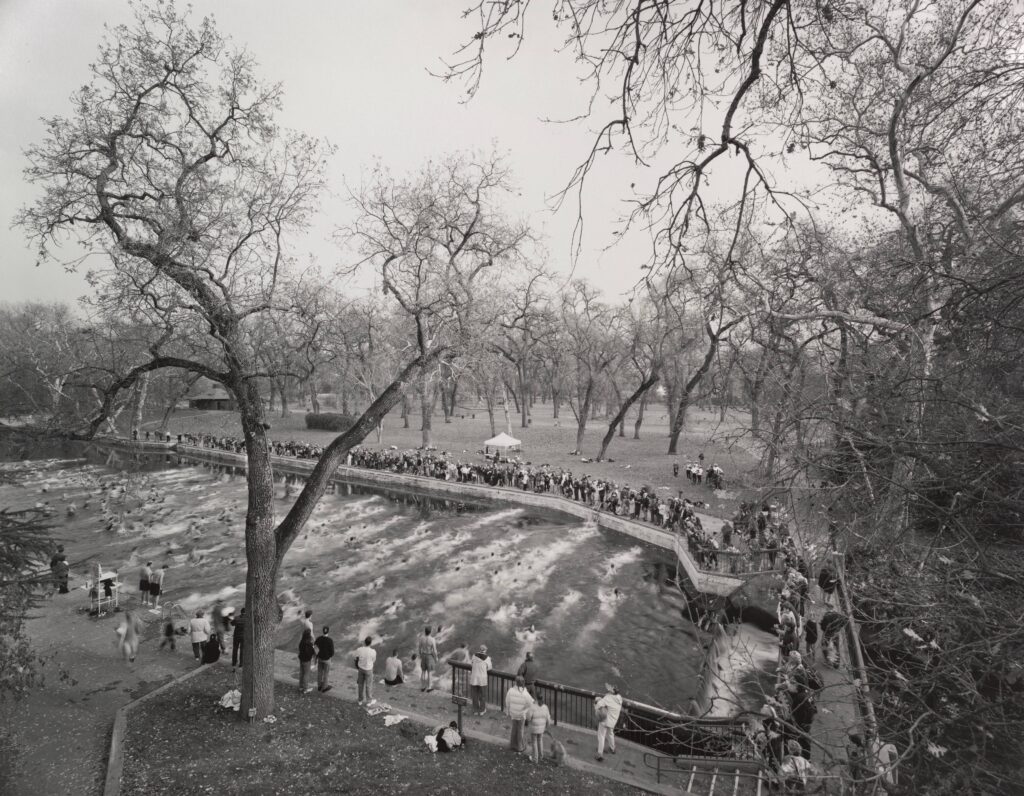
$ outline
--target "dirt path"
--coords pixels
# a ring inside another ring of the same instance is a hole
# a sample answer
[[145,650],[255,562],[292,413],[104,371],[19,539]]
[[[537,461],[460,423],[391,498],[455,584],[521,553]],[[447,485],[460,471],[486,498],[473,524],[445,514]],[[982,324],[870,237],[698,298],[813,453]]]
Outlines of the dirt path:
[[17,762],[20,771],[8,796],[34,796],[64,793],[88,795],[101,793],[113,719],[119,707],[195,667],[189,646],[179,644],[177,654],[159,650],[159,623],[156,615],[144,611],[140,616],[147,625],[135,665],[125,664],[115,647],[115,629],[124,614],[114,612],[97,619],[77,610],[88,601],[83,590],[73,590],[69,595],[57,595],[44,603],[26,625],[36,649],[48,658],[45,668],[45,686],[14,705],[5,721],[13,732],[21,754]]

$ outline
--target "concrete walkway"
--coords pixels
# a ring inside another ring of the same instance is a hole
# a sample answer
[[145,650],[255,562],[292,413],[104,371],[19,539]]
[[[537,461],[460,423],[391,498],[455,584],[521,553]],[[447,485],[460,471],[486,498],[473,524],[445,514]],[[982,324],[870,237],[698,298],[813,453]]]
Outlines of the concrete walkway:
[[[818,711],[811,729],[813,742],[811,760],[822,773],[836,776],[846,772],[846,749],[849,733],[854,730],[861,731],[863,723],[858,709],[858,687],[855,682],[856,674],[844,631],[838,635],[840,664],[836,669],[825,661],[820,640],[814,664],[824,683],[823,687],[816,696]],[[822,617],[828,610],[842,610],[825,605],[824,595],[815,584],[810,590],[814,603],[807,607],[807,616],[820,623]],[[832,595],[833,606],[838,602],[837,595]]]

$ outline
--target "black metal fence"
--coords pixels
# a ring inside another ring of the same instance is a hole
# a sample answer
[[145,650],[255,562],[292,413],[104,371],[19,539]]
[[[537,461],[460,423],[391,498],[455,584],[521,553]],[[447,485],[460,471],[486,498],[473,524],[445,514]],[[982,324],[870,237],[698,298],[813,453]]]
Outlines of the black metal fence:
[[[739,718],[697,719],[625,700],[615,732],[616,737],[639,744],[667,755],[748,760],[757,759],[746,733],[744,722]],[[601,695],[591,691],[537,679],[534,685],[535,692],[542,696],[555,725],[563,724],[596,731],[598,722],[593,701]],[[491,669],[488,674],[485,696],[486,703],[503,711],[505,695],[515,680],[514,674]],[[452,695],[470,697],[470,665],[465,663],[448,661],[452,671]]]

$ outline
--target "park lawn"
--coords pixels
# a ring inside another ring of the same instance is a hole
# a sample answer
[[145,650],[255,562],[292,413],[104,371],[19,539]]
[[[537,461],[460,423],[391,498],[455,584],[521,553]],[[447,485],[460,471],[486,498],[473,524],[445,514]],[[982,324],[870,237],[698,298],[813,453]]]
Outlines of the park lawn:
[[128,712],[121,794],[153,796],[200,793],[227,794],[397,793],[480,794],[639,794],[644,791],[550,763],[537,766],[504,748],[470,740],[466,752],[436,755],[427,749],[422,739],[430,729],[408,721],[385,728],[383,716],[370,717],[355,704],[315,693],[301,696],[293,686],[277,685],[276,723],[240,724],[235,713],[215,706],[220,697],[233,686],[233,673],[225,667],[213,666],[206,672],[169,688]]
[[[567,411],[557,422],[551,415],[551,405],[536,405],[529,428],[517,428],[517,418],[513,419],[512,435],[523,441],[522,459],[537,465],[545,464],[635,487],[648,485],[667,495],[682,491],[684,496],[709,503],[708,513],[725,518],[733,516],[741,500],[758,500],[756,485],[758,461],[737,437],[748,417],[732,409],[721,424],[718,411],[690,410],[687,427],[680,436],[680,456],[667,456],[668,430],[663,405],[648,409],[639,440],[632,439],[633,424],[627,420],[626,437],[615,437],[607,454],[614,461],[586,462],[569,454],[575,443],[575,422]],[[478,461],[483,441],[492,435],[484,408],[462,407],[449,424],[439,417],[433,421],[432,445],[457,457],[466,456]],[[234,412],[181,410],[171,417],[168,428],[171,433],[206,433],[224,436],[240,436],[238,417]],[[305,429],[303,411],[294,411],[284,418],[270,412],[271,438],[278,441],[294,440],[326,445],[337,435],[333,432]],[[380,445],[404,450],[420,447],[422,440],[418,417],[410,417],[410,428],[404,428],[397,408],[386,420]],[[702,453],[706,467],[717,462],[726,472],[726,492],[716,494],[706,487],[689,485],[684,474],[686,464]],[[583,445],[584,457],[595,457],[608,423],[590,421]],[[368,447],[378,447],[375,433],[362,443]],[[681,475],[672,477],[672,464],[678,460]]]

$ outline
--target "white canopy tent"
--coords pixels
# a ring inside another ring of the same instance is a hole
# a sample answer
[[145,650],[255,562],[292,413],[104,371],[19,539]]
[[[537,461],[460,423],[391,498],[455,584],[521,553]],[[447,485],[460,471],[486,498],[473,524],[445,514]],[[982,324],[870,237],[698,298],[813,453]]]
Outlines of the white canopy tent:
[[521,441],[510,436],[509,434],[503,432],[484,442],[484,449],[485,453],[489,453],[492,448],[498,451],[521,451]]

